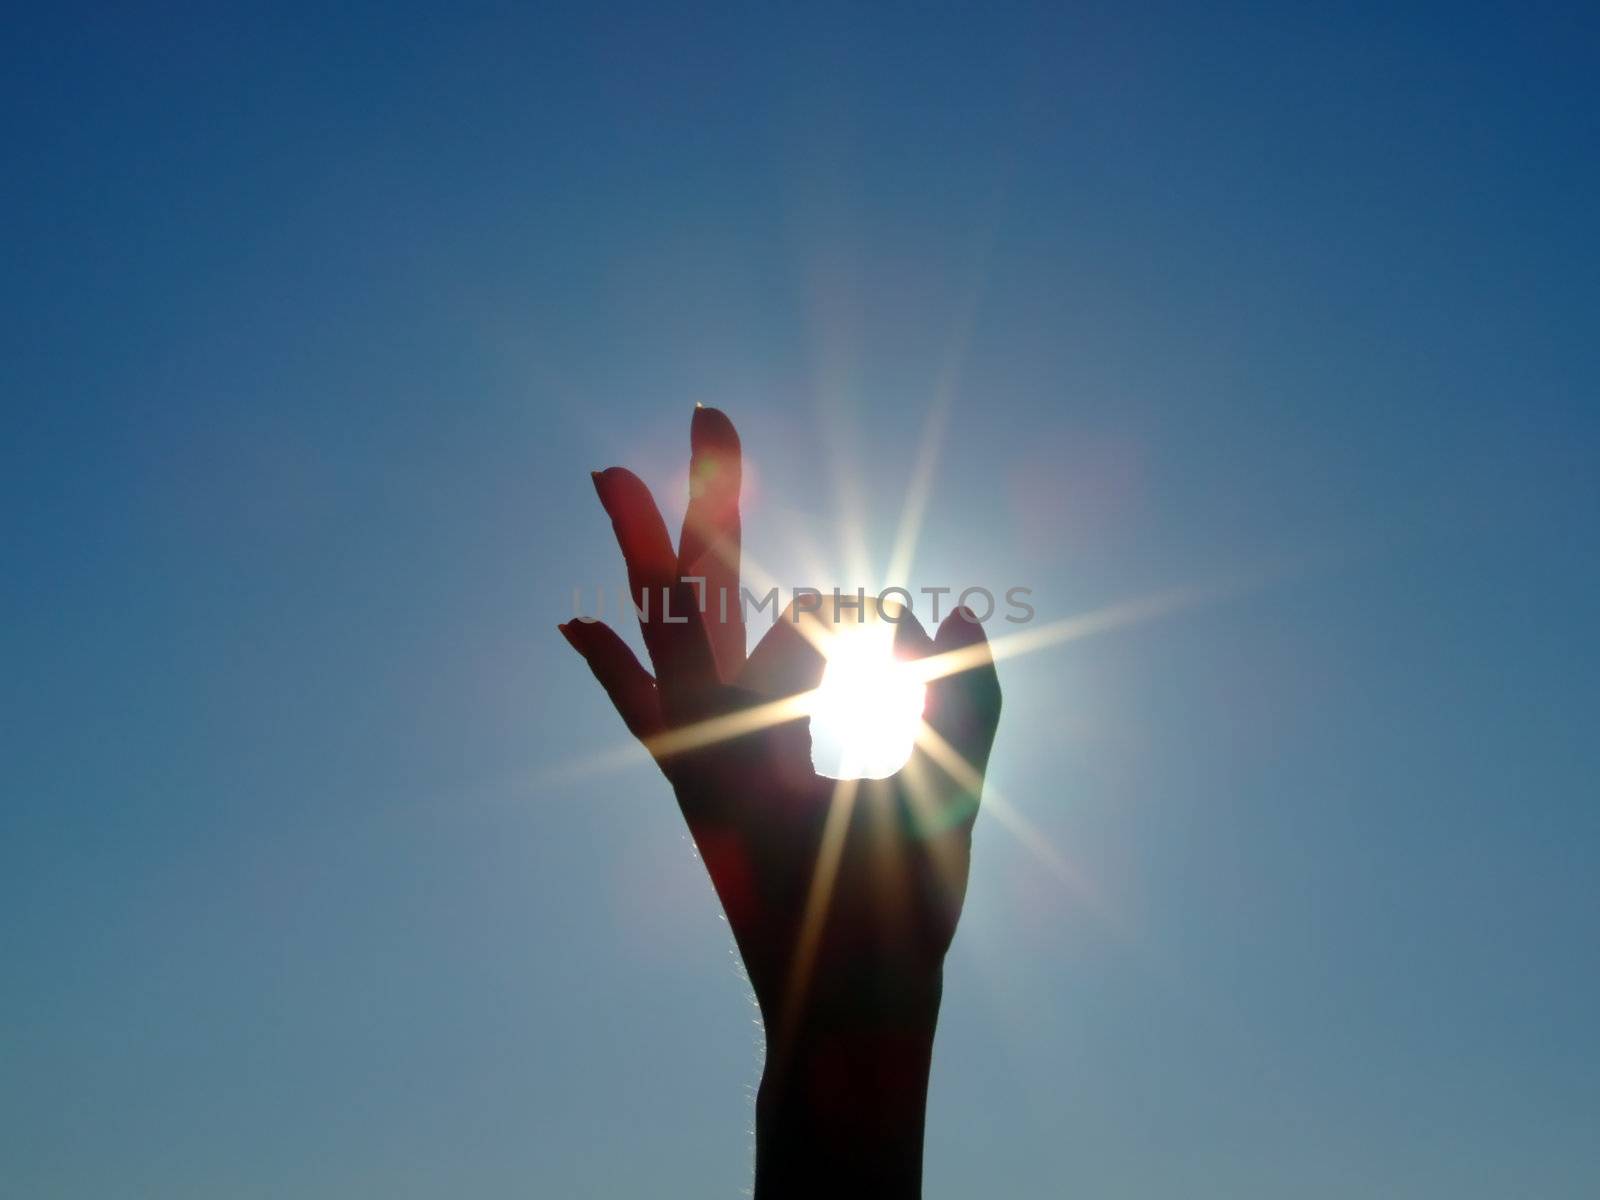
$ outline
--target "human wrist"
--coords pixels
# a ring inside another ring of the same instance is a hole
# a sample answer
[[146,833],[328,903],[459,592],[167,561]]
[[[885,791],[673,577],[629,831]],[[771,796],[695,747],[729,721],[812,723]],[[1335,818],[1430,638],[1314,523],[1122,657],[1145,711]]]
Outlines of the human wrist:
[[941,983],[937,975],[895,996],[894,1003],[812,1009],[792,1017],[787,1029],[769,1031],[768,1059],[756,1103],[756,1200],[776,1200],[843,1188],[866,1189],[885,1200],[919,1197],[924,1118]]

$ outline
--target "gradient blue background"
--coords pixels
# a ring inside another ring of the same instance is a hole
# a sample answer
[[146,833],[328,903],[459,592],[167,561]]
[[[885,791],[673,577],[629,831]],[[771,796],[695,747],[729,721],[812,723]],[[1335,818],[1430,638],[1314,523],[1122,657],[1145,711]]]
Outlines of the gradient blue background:
[[719,403],[737,419],[752,461],[747,544],[790,583],[839,560],[839,480],[858,481],[873,560],[885,561],[925,412],[948,394],[949,427],[914,582],[1033,586],[1041,622],[1232,572],[1267,570],[1266,585],[1210,606],[1003,665],[1007,704],[992,777],[1080,877],[1072,886],[990,818],[978,827],[970,904],[951,958],[928,1127],[927,1196],[1588,1197],[1600,1193],[1597,913],[1600,663],[1597,20],[1577,6],[1128,7],[918,6],[688,9],[13,7],[1,47],[0,638],[0,1194],[19,1197],[732,1197],[747,1185],[759,1031],[713,899],[664,784],[645,768],[582,776],[564,768],[619,744],[621,726],[556,631],[574,587],[621,582],[587,471],[627,462],[667,494],[681,486],[692,402]]

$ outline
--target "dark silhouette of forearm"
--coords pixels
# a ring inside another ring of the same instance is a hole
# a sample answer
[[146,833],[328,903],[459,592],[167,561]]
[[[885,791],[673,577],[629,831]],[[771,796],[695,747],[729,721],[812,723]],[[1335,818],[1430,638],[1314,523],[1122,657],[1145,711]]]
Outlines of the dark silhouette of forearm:
[[914,1200],[920,1196],[926,1102],[938,1001],[937,982],[927,1012],[885,1020],[829,1022],[804,1028],[785,1046],[772,1048],[757,1099],[755,1200],[775,1200],[836,1194],[864,1194],[888,1200]]

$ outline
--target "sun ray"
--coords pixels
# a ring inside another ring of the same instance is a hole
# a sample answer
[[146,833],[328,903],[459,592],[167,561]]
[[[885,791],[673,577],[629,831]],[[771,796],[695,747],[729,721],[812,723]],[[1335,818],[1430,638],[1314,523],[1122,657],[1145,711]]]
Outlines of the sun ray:
[[1043,833],[1016,805],[1011,802],[938,732],[925,723],[917,741],[919,748],[964,790],[983,797],[983,807],[1062,883],[1078,901],[1109,923],[1114,923],[1103,901],[1084,875],[1055,847]]
[[[1061,644],[1141,624],[1243,592],[1263,581],[1263,575],[1237,576],[1211,583],[1187,586],[1121,602],[976,645],[916,660],[912,670],[925,683],[981,665],[988,655],[998,662],[1038,652]],[[655,753],[675,753],[698,748],[809,715],[817,691],[813,689],[732,714],[688,725],[652,740],[649,748]],[[644,761],[630,745],[611,748],[585,762],[553,768],[546,778],[559,778],[639,765]],[[823,621],[807,614],[796,627],[825,654],[828,635]]]
[[794,568],[790,575],[791,579],[819,581],[833,577],[832,569],[826,562],[819,543],[806,526],[817,520],[816,514],[785,510],[778,513],[789,546],[786,558]]
[[984,808],[1066,888],[1079,903],[1109,925],[1120,928],[1121,924],[1087,876],[1062,853],[1019,807],[989,784],[985,791]]
[[831,402],[825,401],[823,407],[824,435],[829,453],[832,489],[836,504],[837,540],[844,552],[846,577],[865,582],[871,577],[870,558],[862,516],[868,511],[859,481],[866,476],[859,468],[855,425],[845,400],[835,397]]
[[[919,830],[940,830],[945,815],[940,813],[934,799],[933,784],[924,759],[914,754],[903,770],[902,778],[906,797]],[[959,884],[961,864],[957,848],[948,839],[934,836],[925,840],[935,867],[947,886],[953,887]]]
[[1174,589],[1109,605],[1098,609],[974,645],[917,660],[916,673],[927,682],[979,666],[990,657],[998,661],[1036,652],[1056,645],[1147,622],[1240,592],[1248,585],[1242,581],[1235,580]]
[[839,780],[835,784],[818,849],[788,982],[785,1022],[779,1044],[786,1047],[793,1031],[788,1023],[799,1011],[809,985],[817,948],[826,920],[846,836],[852,816],[860,780]]
[[815,689],[725,715],[706,719],[646,739],[645,746],[656,757],[664,757],[693,750],[742,736],[807,716],[815,693]]
[[907,586],[923,519],[931,493],[953,388],[941,386],[928,412],[911,479],[908,484],[894,543],[885,576],[880,582],[880,587]]
[[952,320],[950,332],[944,340],[944,354],[934,383],[934,396],[924,422],[921,440],[884,579],[879,586],[907,586],[923,521],[932,488],[949,411],[960,385],[977,313],[987,286],[988,266],[998,223],[998,210],[1005,188],[997,186],[993,199],[995,211],[978,231],[970,284],[965,299]]
[[941,735],[931,725],[923,722],[917,738],[917,747],[963,789],[976,794],[984,787],[983,775]]

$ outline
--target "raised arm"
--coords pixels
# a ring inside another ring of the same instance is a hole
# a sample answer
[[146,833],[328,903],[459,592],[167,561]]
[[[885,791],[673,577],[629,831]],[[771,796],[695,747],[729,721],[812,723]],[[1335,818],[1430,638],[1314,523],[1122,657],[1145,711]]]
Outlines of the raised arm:
[[727,915],[763,1016],[768,1054],[757,1102],[756,1200],[864,1189],[882,1198],[919,1196],[925,1103],[945,958],[965,896],[972,830],[1001,704],[998,683],[981,625],[960,609],[930,639],[908,610],[893,613],[896,654],[928,684],[924,723],[910,762],[891,779],[842,781],[819,776],[812,768],[805,699],[820,683],[832,632],[813,616],[786,610],[748,657],[738,591],[740,443],[724,414],[701,407],[691,428],[691,500],[676,551],[646,485],[622,467],[595,473],[595,485],[621,548],[653,671],[646,670],[616,633],[598,621],[569,621],[560,631],[586,660],[630,731],[649,748],[673,790]]

